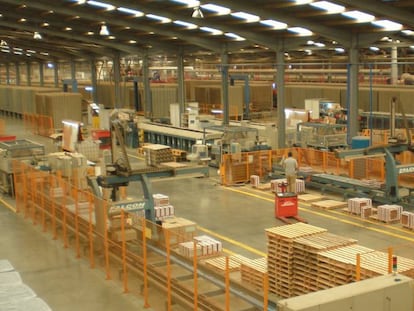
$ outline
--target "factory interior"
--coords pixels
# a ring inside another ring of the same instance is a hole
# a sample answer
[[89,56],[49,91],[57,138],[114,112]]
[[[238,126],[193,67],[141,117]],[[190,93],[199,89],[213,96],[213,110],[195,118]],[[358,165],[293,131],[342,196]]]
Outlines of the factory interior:
[[[55,0],[0,0],[0,311],[139,310],[271,311],[414,310],[414,25],[414,5],[411,0],[278,0],[237,1],[171,0]],[[293,176],[286,163],[295,163]]]

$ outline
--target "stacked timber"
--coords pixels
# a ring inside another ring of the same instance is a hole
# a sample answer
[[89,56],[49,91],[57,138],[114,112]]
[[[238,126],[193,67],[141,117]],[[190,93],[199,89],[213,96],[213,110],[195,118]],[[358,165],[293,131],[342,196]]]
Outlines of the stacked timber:
[[221,273],[225,273],[227,266],[227,257],[228,259],[228,266],[229,272],[234,272],[239,271],[242,264],[242,263],[251,261],[252,260],[248,258],[238,254],[234,254],[236,255],[226,256],[221,256],[213,258],[208,259],[204,262],[208,267],[212,268]]
[[174,159],[171,148],[168,146],[157,144],[150,144],[152,145],[148,145],[144,146],[144,151],[145,155],[146,163],[149,166],[157,166],[165,162],[172,162],[175,160]]
[[336,249],[349,245],[353,245],[357,243],[356,240],[339,236],[328,232],[315,235],[302,237],[294,240],[293,244],[294,250],[294,273],[292,281],[293,283],[293,293],[295,296],[304,294],[326,288],[322,276],[322,272],[319,268],[318,263],[318,253],[325,251]]
[[327,230],[325,229],[302,223],[297,223],[295,224],[271,228],[265,230],[267,235],[268,240],[267,244],[268,250],[267,264],[269,276],[269,291],[284,298],[293,296],[294,292],[294,286],[291,280],[294,278],[294,240],[298,238],[327,232]]
[[267,257],[262,257],[264,258],[259,258],[247,261],[242,262],[240,267],[241,273],[241,278],[243,282],[248,284],[252,286],[253,288],[258,289],[263,289],[264,279],[267,272]]

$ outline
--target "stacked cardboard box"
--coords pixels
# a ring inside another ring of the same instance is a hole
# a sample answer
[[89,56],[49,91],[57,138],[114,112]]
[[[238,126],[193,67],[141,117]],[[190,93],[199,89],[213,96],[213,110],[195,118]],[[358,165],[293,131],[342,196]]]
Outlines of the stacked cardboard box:
[[166,217],[170,217],[174,215],[175,211],[174,206],[171,205],[168,196],[161,194],[153,194],[154,205],[155,215],[156,220],[162,220],[166,218]]
[[144,151],[146,162],[147,165],[152,166],[157,166],[162,163],[167,162],[173,162],[174,158],[172,152],[171,147],[165,145],[155,144],[150,144],[152,145],[148,145],[144,146]]
[[377,217],[379,221],[388,222],[386,223],[390,222],[399,221],[401,218],[401,214],[403,210],[402,206],[398,205],[392,205],[384,204],[386,205],[381,205],[377,207]]
[[403,211],[401,214],[401,224],[405,227],[410,229],[414,229],[414,212]]

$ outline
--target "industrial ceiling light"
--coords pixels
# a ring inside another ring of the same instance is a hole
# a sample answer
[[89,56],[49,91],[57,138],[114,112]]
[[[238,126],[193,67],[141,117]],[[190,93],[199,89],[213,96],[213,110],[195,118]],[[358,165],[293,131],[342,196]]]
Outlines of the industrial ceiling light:
[[105,25],[101,25],[100,31],[99,34],[102,36],[109,36],[109,32],[108,27],[104,24]]
[[1,40],[0,45],[0,47],[4,47],[8,46],[7,42],[5,40]]
[[192,14],[192,18],[194,18],[203,19],[204,17],[203,13],[200,8],[199,5],[198,7],[194,7],[193,13]]
[[33,35],[33,39],[37,40],[41,40],[42,38],[42,36],[39,32],[35,31]]

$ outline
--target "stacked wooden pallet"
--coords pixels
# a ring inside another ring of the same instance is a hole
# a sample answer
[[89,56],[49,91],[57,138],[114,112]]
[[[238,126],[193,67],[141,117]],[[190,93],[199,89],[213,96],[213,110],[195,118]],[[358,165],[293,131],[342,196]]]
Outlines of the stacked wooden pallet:
[[325,229],[302,223],[297,223],[295,224],[271,228],[265,230],[267,235],[268,240],[267,244],[268,250],[268,259],[267,263],[269,276],[269,291],[284,298],[293,296],[294,293],[292,280],[294,275],[294,250],[293,246],[294,240],[301,237],[313,235],[328,231]]
[[267,257],[262,257],[264,258],[259,258],[248,261],[244,261],[241,265],[240,269],[241,271],[241,278],[243,282],[248,284],[257,289],[263,289],[263,281],[265,276],[267,272]]
[[371,217],[380,221],[388,223],[393,222],[400,221],[401,217],[401,214],[403,210],[402,206],[398,205],[386,204],[385,205],[381,205],[377,207],[377,215]]
[[401,223],[403,227],[411,229],[414,229],[414,214],[413,212],[403,211],[401,214]]
[[325,209],[336,209],[347,206],[347,204],[348,203],[335,200],[321,200],[323,201],[312,202],[311,205],[313,207]]
[[361,208],[364,207],[368,206],[372,206],[372,200],[368,198],[352,198],[348,199],[348,207],[347,205],[348,212],[353,213],[351,214],[361,215]]
[[173,162],[174,158],[170,147],[168,146],[156,144],[154,144],[150,145],[144,146],[144,150],[146,162],[147,165],[152,166],[157,166],[162,163],[165,162]]
[[[237,255],[232,255],[228,257],[229,259],[229,271],[232,272],[239,271],[242,264],[242,263],[251,261],[252,260],[248,258],[241,255],[235,254]],[[226,256],[222,256],[218,257],[212,258],[206,260],[205,263],[208,266],[216,270],[216,271],[223,272],[226,270]]]
[[325,288],[323,282],[319,283],[321,277],[322,271],[319,270],[318,261],[318,253],[324,251],[335,249],[349,245],[353,245],[357,243],[356,240],[339,236],[326,232],[320,234],[298,238],[294,240],[293,244],[294,250],[294,267],[295,267],[293,279],[293,295],[299,295],[304,294]]

